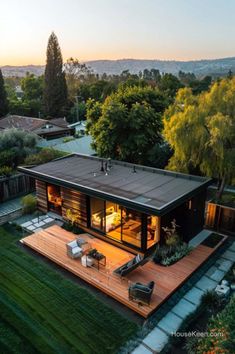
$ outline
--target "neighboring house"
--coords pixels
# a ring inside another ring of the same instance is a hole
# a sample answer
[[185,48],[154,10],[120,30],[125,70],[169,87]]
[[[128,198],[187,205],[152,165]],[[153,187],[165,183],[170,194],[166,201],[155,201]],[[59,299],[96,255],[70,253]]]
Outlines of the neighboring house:
[[86,127],[86,121],[80,121],[73,123],[68,126],[75,129],[75,133],[76,133],[80,135],[85,135]]
[[88,155],[95,155],[96,153],[94,149],[92,149],[91,145],[92,139],[90,135],[86,136],[88,135],[78,138],[71,138],[71,140],[66,142],[63,141],[66,139],[62,138],[54,139],[50,140],[40,139],[38,142],[37,146],[40,147],[53,147],[54,149],[70,153],[78,153]]
[[21,100],[24,94],[24,93],[20,85],[17,85],[15,88],[15,92],[18,99],[19,100]]
[[38,207],[42,212],[53,211],[61,215],[66,221],[72,214],[76,219],[76,223],[87,232],[119,247],[137,253],[143,253],[150,252],[157,243],[161,243],[165,234],[163,227],[171,227],[171,222],[175,219],[178,226],[178,232],[184,240],[188,241],[203,229],[206,193],[207,186],[211,183],[211,179],[172,172],[113,160],[76,154],[72,154],[63,158],[52,161],[48,163],[33,167],[19,167],[20,171],[35,178]]
[[65,118],[58,118],[47,120],[42,119],[38,118],[29,117],[14,115],[10,115],[0,119],[0,130],[15,128],[28,132],[34,133],[44,138],[48,139],[65,136],[72,134],[74,131],[73,129],[68,127],[68,123]]

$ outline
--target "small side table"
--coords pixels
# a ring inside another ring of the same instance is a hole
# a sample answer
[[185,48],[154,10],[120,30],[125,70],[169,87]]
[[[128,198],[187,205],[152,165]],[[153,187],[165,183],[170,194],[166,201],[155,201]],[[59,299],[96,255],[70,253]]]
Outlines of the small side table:
[[81,262],[82,266],[87,267],[91,267],[93,264],[94,263],[92,257],[85,255],[84,254],[81,258]]

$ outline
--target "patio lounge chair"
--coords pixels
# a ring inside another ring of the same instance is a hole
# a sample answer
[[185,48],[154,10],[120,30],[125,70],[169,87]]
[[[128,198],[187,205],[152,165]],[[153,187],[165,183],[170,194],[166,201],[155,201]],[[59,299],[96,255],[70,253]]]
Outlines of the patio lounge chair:
[[71,258],[75,259],[77,258],[81,258],[82,254],[82,248],[78,246],[77,242],[78,241],[74,240],[72,241],[67,244],[66,245],[67,251],[67,255]]
[[132,284],[129,288],[129,300],[135,300],[141,303],[145,303],[149,305],[151,300],[152,293],[153,293],[154,286],[155,284],[153,280],[146,285],[139,283]]
[[145,262],[144,257],[141,255],[139,254],[131,260],[126,263],[120,267],[115,270],[114,269],[114,274],[116,274],[122,277],[126,275],[131,272],[131,271],[135,269],[144,262]]

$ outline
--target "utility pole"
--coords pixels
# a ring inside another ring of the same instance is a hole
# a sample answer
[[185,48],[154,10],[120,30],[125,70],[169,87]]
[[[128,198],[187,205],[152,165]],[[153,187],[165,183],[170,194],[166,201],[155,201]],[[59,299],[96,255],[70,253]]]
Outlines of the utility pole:
[[78,123],[79,119],[79,113],[78,100],[78,96],[75,96],[76,104],[76,120]]

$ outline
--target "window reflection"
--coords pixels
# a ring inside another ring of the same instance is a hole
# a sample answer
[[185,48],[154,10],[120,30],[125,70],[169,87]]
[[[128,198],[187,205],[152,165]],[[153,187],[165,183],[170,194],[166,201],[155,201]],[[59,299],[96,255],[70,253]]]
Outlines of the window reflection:
[[141,220],[141,213],[138,212],[130,209],[126,208],[123,207],[122,212],[122,223],[123,221],[122,230],[122,240],[136,247],[141,247],[141,238],[142,234],[141,225],[142,225]]
[[93,228],[104,232],[105,229],[103,228],[105,227],[104,220],[104,200],[96,198],[91,198],[91,225]]
[[148,216],[147,219],[147,248],[149,248],[155,244],[155,243],[159,242],[160,238],[160,226],[159,224],[160,220],[161,219],[156,216]]

